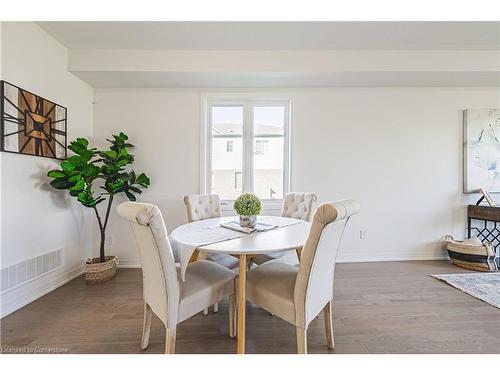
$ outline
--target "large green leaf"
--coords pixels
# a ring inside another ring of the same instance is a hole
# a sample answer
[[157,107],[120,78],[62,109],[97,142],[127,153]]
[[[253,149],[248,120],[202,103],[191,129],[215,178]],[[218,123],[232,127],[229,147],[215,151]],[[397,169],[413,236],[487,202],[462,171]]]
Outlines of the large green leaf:
[[139,184],[144,187],[148,187],[150,184],[150,179],[143,173],[141,173],[136,179],[136,183]]
[[87,160],[78,155],[73,155],[66,160],[69,162],[70,162],[76,166],[74,167],[81,167],[87,164]]
[[50,170],[47,175],[52,178],[65,178],[66,176],[66,175],[63,171],[57,170]]
[[75,168],[75,164],[73,164],[70,160],[66,160],[62,162],[60,166],[65,171],[73,171]]
[[89,143],[89,141],[87,139],[83,138],[77,138],[76,142],[84,147],[87,147]]
[[92,181],[93,180],[98,177],[99,173],[101,172],[101,168],[93,164],[89,164],[85,166],[85,168],[84,172],[87,179]]
[[129,192],[130,191],[125,191],[125,193],[127,197],[130,201],[136,201],[136,199],[135,195]]
[[88,140],[87,140],[83,138],[79,138],[75,141],[72,141],[68,147],[68,148],[76,154],[80,156],[86,163],[90,160],[91,160],[95,153],[95,148],[87,149],[88,144]]
[[125,133],[121,132],[120,131],[119,135],[113,135],[114,138],[116,143],[123,144],[127,139],[128,141],[128,137]]
[[125,187],[125,181],[121,179],[117,179],[113,181],[106,181],[105,186],[106,190],[111,193],[115,193],[121,191],[119,190]]
[[83,191],[85,187],[85,183],[84,180],[80,180],[72,187],[68,189],[71,191]]
[[92,207],[95,206],[95,201],[90,193],[89,193],[85,191],[84,192],[80,192],[78,195],[78,200],[83,204],[88,207]]
[[71,182],[76,183],[80,181],[82,181],[82,177],[81,173],[77,173],[73,175],[68,178],[68,181]]
[[65,178],[57,178],[50,182],[50,184],[51,186],[57,189],[68,189],[74,186],[75,184],[76,183],[70,182]]
[[117,152],[112,150],[108,150],[110,151],[103,151],[101,152],[102,156],[108,159],[112,159],[113,160],[117,158]]
[[95,154],[93,150],[82,150],[80,153],[81,158],[85,160],[87,162],[91,160],[94,155]]
[[117,166],[122,167],[133,162],[133,157],[130,155],[126,156],[128,157],[122,157],[116,162]]

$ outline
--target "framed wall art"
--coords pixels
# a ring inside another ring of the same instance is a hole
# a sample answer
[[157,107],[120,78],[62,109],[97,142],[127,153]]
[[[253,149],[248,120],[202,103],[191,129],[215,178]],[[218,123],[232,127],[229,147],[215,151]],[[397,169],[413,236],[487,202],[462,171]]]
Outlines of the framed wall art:
[[464,193],[477,193],[482,188],[489,192],[496,193],[500,193],[500,109],[469,109],[464,111]]
[[1,151],[59,159],[65,159],[67,155],[67,109],[62,106],[26,90],[5,81],[0,81],[0,100]]

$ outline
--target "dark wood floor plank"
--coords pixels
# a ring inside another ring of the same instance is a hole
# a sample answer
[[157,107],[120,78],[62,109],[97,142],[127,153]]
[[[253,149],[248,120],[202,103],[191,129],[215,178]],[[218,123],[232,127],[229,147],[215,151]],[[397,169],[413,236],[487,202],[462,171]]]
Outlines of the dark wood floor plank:
[[[411,262],[358,263],[337,264],[333,326],[336,346],[334,353],[500,353],[500,310],[428,276],[434,273],[449,273],[468,272],[443,261],[417,261]],[[142,323],[142,300],[141,271],[137,269],[121,269],[116,278],[102,285],[87,285],[82,278],[76,279],[1,320],[1,332],[0,343],[3,348],[57,348],[70,353],[141,353],[139,346]],[[236,341],[228,337],[228,307],[225,301],[217,314],[211,313],[207,316],[199,314],[178,326],[176,353],[236,353]],[[293,326],[253,305],[247,304],[247,353],[292,353],[296,351],[295,330]],[[308,335],[308,348],[310,353],[333,353],[327,349],[322,315],[310,324]],[[157,319],[153,319],[149,348],[143,353],[163,353],[165,330]]]

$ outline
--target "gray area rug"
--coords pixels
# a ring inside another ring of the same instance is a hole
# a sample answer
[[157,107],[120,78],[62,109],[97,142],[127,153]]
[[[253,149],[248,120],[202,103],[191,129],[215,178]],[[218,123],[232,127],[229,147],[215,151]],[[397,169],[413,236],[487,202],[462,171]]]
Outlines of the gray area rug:
[[495,272],[491,273],[471,273],[430,275],[432,277],[441,280],[458,289],[495,307],[500,309],[500,272]]

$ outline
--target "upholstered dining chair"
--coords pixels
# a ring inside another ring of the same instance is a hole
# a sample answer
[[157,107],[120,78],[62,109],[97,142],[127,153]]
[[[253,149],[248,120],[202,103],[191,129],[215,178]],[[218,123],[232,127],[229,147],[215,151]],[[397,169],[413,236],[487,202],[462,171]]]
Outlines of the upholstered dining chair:
[[[187,211],[188,222],[193,222],[212,218],[221,217],[221,210],[220,199],[217,194],[204,195],[194,194],[189,194],[184,197],[184,201]],[[203,259],[211,261],[233,270],[239,266],[239,262],[238,258],[228,255],[222,254],[200,253],[197,259]],[[213,306],[214,312],[218,312],[218,303]],[[204,316],[208,314],[208,308],[203,311]]]
[[230,337],[235,337],[235,315],[236,311],[235,294],[235,273],[219,264],[203,260],[192,263],[187,266],[185,281],[181,283],[179,272],[176,268],[172,250],[163,218],[159,208],[151,204],[130,202],[120,204],[117,208],[118,214],[129,221],[138,247],[142,267],[143,283],[144,311],[142,338],[140,346],[143,351],[148,347],[152,315],[154,313],[166,327],[166,336],[165,353],[173,354],[175,350],[176,328],[178,324],[219,301],[227,296],[229,297],[229,333]]
[[[316,194],[312,192],[290,192],[285,195],[283,199],[283,203],[281,215],[283,217],[295,218],[307,221],[311,221],[314,210],[314,205],[316,201]],[[291,252],[287,251],[285,252],[277,252],[257,255],[251,259],[252,263],[259,265],[272,260],[281,258]],[[297,248],[297,255],[299,256],[301,250]]]
[[307,330],[309,324],[323,309],[327,342],[329,349],[334,349],[334,341],[332,325],[332,304],[334,288],[334,276],[336,256],[340,246],[342,237],[348,221],[351,216],[359,212],[359,205],[357,201],[351,200],[325,203],[319,206],[314,215],[309,235],[304,246],[299,268],[277,260],[271,261],[254,268],[247,273],[247,299],[271,313],[296,326],[297,342],[297,350],[299,354],[307,354]]

